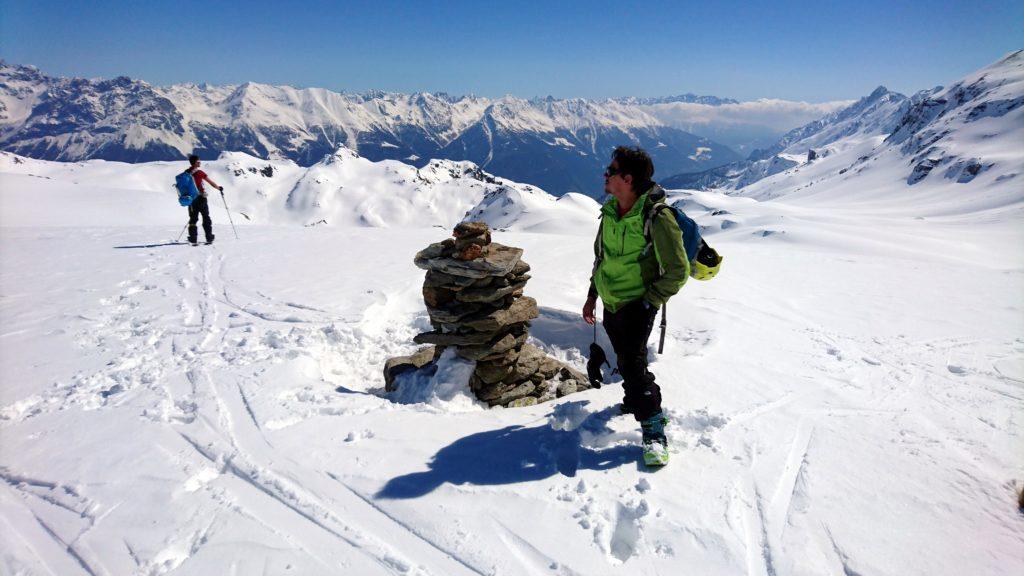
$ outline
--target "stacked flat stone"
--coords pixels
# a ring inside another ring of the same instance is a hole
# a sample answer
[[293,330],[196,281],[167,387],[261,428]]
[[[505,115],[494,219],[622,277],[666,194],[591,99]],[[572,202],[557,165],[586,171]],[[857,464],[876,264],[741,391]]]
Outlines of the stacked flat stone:
[[424,368],[440,355],[442,348],[454,346],[457,356],[477,362],[469,385],[478,398],[492,406],[528,406],[590,387],[586,376],[543,353],[540,349],[526,343],[530,321],[539,315],[535,299],[522,295],[529,276],[530,265],[521,260],[523,250],[491,242],[490,231],[485,223],[467,222],[457,225],[452,238],[430,245],[415,256],[415,265],[427,271],[423,287],[423,294],[433,330],[416,336],[414,342],[434,345],[408,357],[393,358],[385,365],[385,377],[388,389],[393,388],[394,375],[404,370]]

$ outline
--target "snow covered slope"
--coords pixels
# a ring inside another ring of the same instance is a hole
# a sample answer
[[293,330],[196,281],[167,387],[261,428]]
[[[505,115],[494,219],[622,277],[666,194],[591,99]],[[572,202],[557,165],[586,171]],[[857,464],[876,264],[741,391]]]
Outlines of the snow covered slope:
[[[216,244],[196,248],[172,243],[184,222],[168,183],[181,164],[49,163],[5,155],[0,158],[0,480],[0,572],[7,574],[327,574],[486,575],[747,574],[998,575],[1024,572],[1024,519],[1015,506],[1024,475],[1020,454],[1024,408],[1024,214],[983,199],[1003,161],[965,185],[936,172],[911,187],[905,180],[911,167],[898,150],[893,154],[831,179],[840,195],[821,182],[772,200],[699,192],[676,192],[669,198],[695,217],[726,261],[716,280],[690,283],[670,302],[665,355],[651,355],[670,421],[672,463],[656,473],[641,468],[637,423],[618,415],[619,377],[598,390],[523,409],[485,410],[468,399],[464,382],[446,382],[447,397],[415,404],[383,392],[383,361],[413,351],[412,336],[429,325],[412,256],[469,212],[501,227],[494,240],[523,248],[533,276],[526,290],[542,308],[531,329],[532,343],[581,369],[594,332],[579,319],[590,272],[596,205],[586,196],[552,197],[448,161],[417,170],[394,162],[373,163],[342,150],[310,168],[232,153],[206,166],[227,188],[242,239],[233,239],[215,199]],[[999,133],[1013,112],[969,124]],[[955,131],[945,154],[974,155]],[[791,173],[803,176],[846,152],[837,151]]]
[[[949,86],[922,91],[909,99],[881,88],[847,108],[790,132],[768,149],[755,152],[746,160],[699,173],[678,175],[663,182],[667,187],[740,190],[743,195],[787,194],[797,189],[808,190],[813,183],[827,183],[828,194],[850,197],[837,182],[865,170],[887,170],[891,164],[892,175],[912,185],[922,181],[935,171],[943,179],[964,184],[995,168],[981,189],[1020,190],[1021,183],[1013,181],[1024,169],[1021,141],[1024,137],[1024,52],[1017,51]],[[928,180],[934,185],[942,185],[934,175]],[[965,187],[953,188],[958,193],[965,193]]]
[[699,173],[682,174],[667,179],[663,182],[666,186],[680,188],[700,188],[739,189],[769,176],[782,172],[799,164],[808,156],[808,151],[826,146],[841,140],[860,140],[874,136],[888,134],[895,126],[905,107],[906,97],[880,86],[870,94],[847,107],[790,131],[769,147],[753,151],[747,159]]
[[939,217],[968,213],[984,213],[1005,223],[1004,213],[1019,214],[1024,208],[1024,108],[1024,51],[1018,51],[946,88],[921,93],[903,106],[892,131],[844,137],[815,149],[818,157],[741,189],[738,193],[755,198],[786,197],[788,201],[836,205],[858,205],[913,214],[919,217]]
[[[468,216],[489,222],[494,228],[527,230],[535,228],[568,229],[595,222],[599,207],[595,200],[572,193],[558,199],[535,187],[496,178],[471,163],[434,159],[420,169],[391,159],[374,163],[341,146],[337,151],[306,169],[286,160],[266,161],[241,153],[223,153],[218,160],[204,163],[203,168],[214,181],[225,187],[225,199],[238,225],[254,224],[395,227],[440,227],[449,229]],[[186,210],[178,206],[173,179],[188,163],[157,162],[133,164],[97,160],[75,163],[49,162],[0,152],[0,183],[10,191],[3,200],[18,205],[0,216],[9,225],[59,225],[68,214],[59,203],[75,203],[75,197],[92,199],[83,209],[93,212],[111,212],[110,219],[126,223],[171,223],[181,220]],[[38,198],[29,191],[38,180],[44,180],[55,195]],[[224,203],[213,190],[214,217],[218,218]],[[129,211],[117,210],[117,203],[128,200],[138,207]],[[12,214],[32,215],[27,222],[14,221]]]

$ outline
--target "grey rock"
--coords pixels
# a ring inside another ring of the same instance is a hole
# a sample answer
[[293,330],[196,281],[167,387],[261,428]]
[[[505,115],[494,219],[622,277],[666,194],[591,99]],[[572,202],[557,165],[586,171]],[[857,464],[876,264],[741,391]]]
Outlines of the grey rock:
[[486,384],[496,384],[500,382],[512,372],[514,365],[505,365],[490,363],[478,362],[474,373],[480,380]]
[[508,295],[513,295],[517,291],[521,291],[525,286],[525,282],[499,288],[467,288],[462,290],[457,293],[453,293],[453,297],[461,302],[492,302],[500,299]]
[[456,291],[475,283],[478,280],[461,276],[455,276],[436,271],[428,270],[424,282],[424,287],[443,287],[450,290]]
[[498,339],[482,345],[477,345],[459,346],[456,350],[456,354],[463,358],[470,360],[479,360],[501,354],[511,353],[524,343],[526,339],[526,334],[517,335],[511,334],[504,334]]
[[489,247],[489,252],[486,258],[480,258],[464,261],[449,257],[425,258],[417,257],[414,261],[416,265],[422,269],[438,271],[448,274],[473,278],[482,278],[488,276],[503,276],[511,270],[519,260],[522,254],[522,249],[509,247],[493,242]]
[[431,244],[426,248],[418,252],[413,260],[427,260],[451,255],[453,253],[455,244],[453,239],[445,239],[447,240]]
[[468,221],[457,224],[454,229],[453,234],[456,238],[468,237],[486,235],[489,240],[490,234],[489,226],[485,222],[477,221]]
[[543,392],[537,395],[538,399],[538,403],[543,403],[555,399],[557,395],[556,387],[551,385],[546,385],[544,386],[538,385],[538,391],[543,390]]
[[454,242],[455,249],[460,251],[473,244],[485,247],[491,243],[491,238],[489,233],[481,234],[469,236],[457,237]]
[[546,379],[554,378],[563,367],[562,363],[553,358],[545,356],[541,361],[538,370],[544,377]]
[[465,317],[478,313],[488,314],[492,312],[493,308],[484,306],[479,303],[455,303],[453,302],[442,306],[436,307],[428,305],[427,310],[431,321],[443,324],[457,324]]
[[438,308],[443,306],[455,300],[457,292],[440,286],[428,286],[424,285],[422,289],[422,293],[424,301],[429,307]]
[[459,319],[460,323],[466,327],[482,332],[495,332],[509,325],[525,322],[537,317],[539,313],[536,302],[533,298],[523,297],[516,300],[507,308],[498,310],[485,314],[475,314]]
[[527,376],[531,375],[538,372],[541,363],[544,359],[545,355],[542,350],[530,344],[524,344],[521,350],[517,363],[521,368],[521,371]]
[[561,397],[577,392],[577,382],[574,380],[566,380],[561,382],[557,385],[556,392],[557,397]]
[[488,342],[492,335],[485,333],[453,333],[428,332],[419,334],[414,337],[414,342],[421,344],[431,344],[449,346],[457,346],[478,345]]
[[[513,348],[501,352],[488,354],[488,355],[477,360],[478,363],[491,364],[510,366],[515,364],[519,356],[518,346],[516,341],[519,337],[513,337]],[[511,334],[501,337],[504,339]],[[507,345],[507,341],[503,344]]]
[[481,400],[487,402],[493,402],[497,400],[505,393],[515,388],[518,384],[514,383],[510,384],[498,382],[500,383],[490,384],[482,383],[480,389],[476,391],[477,397]]
[[539,402],[538,398],[531,396],[521,398],[511,401],[505,406],[509,408],[523,407],[535,405]]
[[529,396],[537,389],[537,385],[531,382],[526,382],[516,386],[510,390],[502,394],[497,400],[496,404],[506,405],[511,401]]
[[563,364],[561,369],[559,372],[559,379],[564,381],[567,380],[576,380],[580,382],[589,382],[588,377],[573,368]]
[[419,369],[433,361],[435,357],[435,346],[427,346],[408,356],[402,356],[388,359],[385,363],[384,369],[385,389],[388,393],[396,389],[394,383],[395,377],[400,374],[405,372]]
[[530,377],[537,372],[531,372],[522,366],[517,362],[511,372],[502,382],[506,384],[511,384],[528,382],[532,382],[535,384],[539,384]]

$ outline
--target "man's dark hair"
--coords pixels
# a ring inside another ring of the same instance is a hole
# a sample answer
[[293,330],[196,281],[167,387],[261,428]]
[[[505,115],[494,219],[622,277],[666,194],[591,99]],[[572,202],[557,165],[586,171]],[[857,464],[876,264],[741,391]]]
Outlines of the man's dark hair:
[[632,190],[638,194],[644,193],[652,184],[652,178],[654,171],[653,163],[648,153],[640,147],[633,147],[619,146],[612,152],[612,161],[616,161],[620,172],[623,176],[628,174],[632,176]]
[[193,166],[194,166],[200,159],[198,155],[193,154],[188,157],[189,164]]

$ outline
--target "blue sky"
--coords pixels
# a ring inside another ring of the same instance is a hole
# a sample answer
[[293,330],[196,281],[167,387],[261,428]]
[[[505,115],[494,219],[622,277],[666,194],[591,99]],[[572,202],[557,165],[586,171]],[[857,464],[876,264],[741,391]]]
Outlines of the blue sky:
[[636,2],[392,1],[230,2],[72,2],[0,0],[0,57],[12,63],[36,65],[50,75],[97,77],[129,76],[161,85],[179,82],[239,83],[247,81],[339,90],[440,91],[458,94],[576,97],[657,96],[691,92],[741,99],[780,98],[813,102],[861,97],[880,84],[905,93],[952,81],[1024,45],[1024,2],[875,2]]

